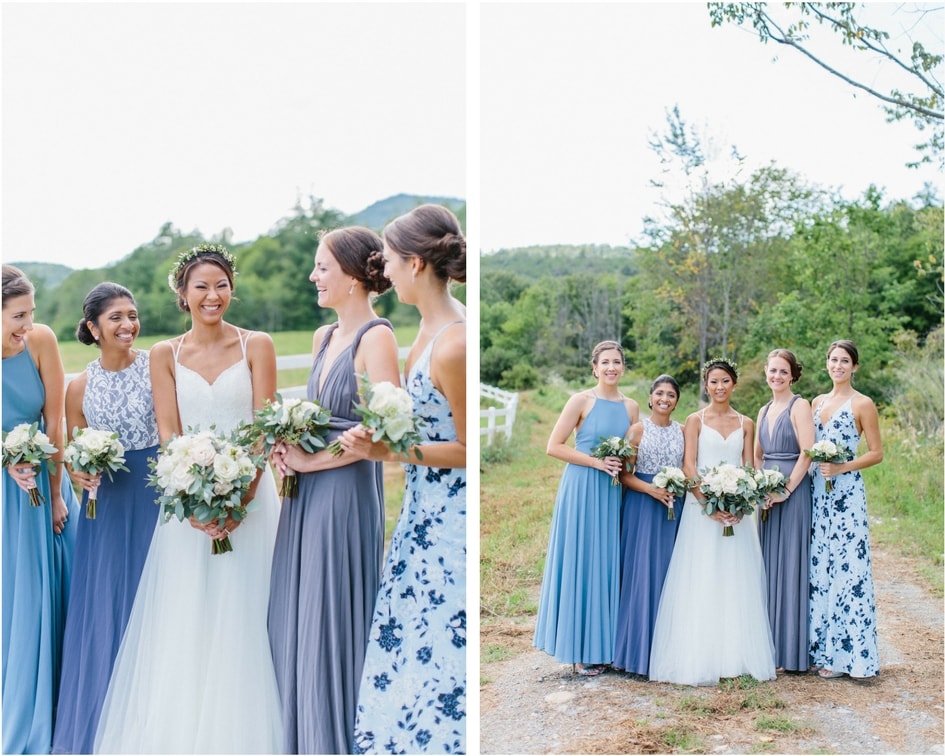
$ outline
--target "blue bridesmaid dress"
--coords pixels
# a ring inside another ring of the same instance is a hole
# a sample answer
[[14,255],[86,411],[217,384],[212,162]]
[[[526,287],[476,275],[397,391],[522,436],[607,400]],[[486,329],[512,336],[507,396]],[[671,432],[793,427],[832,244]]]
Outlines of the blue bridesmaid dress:
[[[2,741],[4,754],[50,753],[54,716],[57,698],[66,610],[78,511],[78,504],[68,476],[63,474],[61,490],[69,515],[63,534],[53,533],[47,463],[43,463],[36,478],[37,486],[46,503],[41,507],[31,507],[28,496],[3,468],[2,527]],[[2,361],[2,426],[5,433],[20,424],[39,422],[42,430],[45,387],[28,349]]]

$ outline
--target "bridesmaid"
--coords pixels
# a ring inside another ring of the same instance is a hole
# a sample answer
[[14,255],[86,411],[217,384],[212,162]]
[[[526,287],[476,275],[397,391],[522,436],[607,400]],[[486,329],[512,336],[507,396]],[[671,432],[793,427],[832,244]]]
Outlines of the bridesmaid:
[[416,305],[422,318],[420,329],[405,362],[406,389],[413,398],[414,414],[423,419],[422,444],[413,448],[405,459],[382,444],[372,444],[369,432],[360,426],[345,432],[341,440],[346,453],[405,464],[406,488],[400,517],[394,530],[375,607],[360,688],[354,737],[354,752],[461,753],[466,751],[466,336],[464,307],[449,292],[449,281],[465,282],[466,243],[455,215],[443,206],[423,205],[391,222],[384,230],[385,272],[403,303]]
[[[286,753],[342,754],[351,752],[356,700],[374,604],[380,580],[384,540],[383,464],[346,455],[334,456],[324,450],[309,455],[296,446],[285,446],[273,457],[280,469],[290,468],[299,474],[299,496],[283,500],[274,554],[269,603],[269,637],[282,704]],[[377,317],[372,306],[373,298],[391,287],[384,275],[383,244],[378,234],[361,226],[334,230],[321,238],[310,279],[317,288],[319,306],[335,310],[338,322],[318,328],[313,337],[314,364],[308,382],[308,397],[332,410],[330,441],[357,423],[358,376],[366,372],[370,381],[399,383],[397,345],[389,321]]]
[[[604,341],[595,346],[591,358],[596,387],[571,395],[551,432],[546,453],[567,463],[560,482],[554,508],[533,644],[559,661],[574,665],[581,675],[599,675],[613,660],[619,591],[619,568],[621,487],[611,484],[626,463],[617,457],[596,458],[589,453],[601,437],[624,436],[639,417],[638,403],[620,393],[619,384],[625,370],[624,350],[616,341]],[[570,435],[576,431],[574,448],[567,444]]]
[[[676,379],[662,374],[652,384],[648,400],[651,416],[631,426],[630,436],[637,449],[634,472],[619,476],[628,489],[624,494],[620,530],[620,550],[622,569],[619,606],[617,617],[614,666],[634,674],[648,676],[652,637],[663,584],[670,561],[683,508],[684,499],[654,485],[653,478],[665,466],[682,467],[684,444],[682,425],[670,418],[679,400],[680,389]],[[668,519],[669,507],[674,513],[675,519]]]
[[62,678],[52,753],[91,753],[98,721],[112,669],[131,609],[158,515],[154,492],[146,487],[149,461],[157,452],[158,438],[149,371],[149,353],[133,347],[141,326],[134,297],[125,287],[108,282],[97,285],[86,297],[76,335],[80,343],[97,346],[102,352],[66,389],[66,428],[91,428],[117,432],[125,451],[125,465],[130,470],[114,472],[110,480],[72,470],[72,478],[88,492],[100,484],[96,519],[79,518],[75,554],[77,569],[73,572],[65,636]]
[[[64,627],[78,507],[68,476],[63,475],[62,453],[65,376],[57,341],[52,329],[34,322],[34,287],[22,271],[11,265],[2,265],[2,428],[5,433],[21,423],[38,423],[58,451],[53,458],[55,465],[45,462],[36,467],[21,463],[3,469],[2,523],[2,744],[4,754],[45,753],[50,752],[60,670]],[[46,503],[34,508],[29,501],[29,489],[36,487]]]
[[[880,463],[883,457],[877,408],[871,399],[853,388],[853,377],[859,366],[857,349],[852,341],[840,340],[829,345],[826,367],[834,386],[830,392],[815,398],[813,415],[816,441],[828,440],[844,446],[854,456],[851,460],[835,464],[821,463],[812,466],[813,486],[813,521],[811,551],[811,604],[810,608],[811,654],[822,678],[828,679],[848,675],[854,678],[868,678],[879,674],[875,600],[871,566],[866,497],[861,470]],[[862,436],[867,441],[867,452],[856,456]],[[826,491],[826,479],[833,480],[833,491]]]
[[771,494],[759,519],[760,538],[767,582],[767,607],[775,648],[776,671],[806,672],[810,666],[808,633],[809,583],[809,553],[811,518],[811,487],[808,473],[811,459],[801,452],[814,444],[814,429],[810,404],[790,389],[800,379],[802,368],[791,350],[777,349],[769,353],[765,366],[766,381],[772,392],[772,399],[759,410],[754,451],[754,467],[780,470],[788,478],[786,494]]

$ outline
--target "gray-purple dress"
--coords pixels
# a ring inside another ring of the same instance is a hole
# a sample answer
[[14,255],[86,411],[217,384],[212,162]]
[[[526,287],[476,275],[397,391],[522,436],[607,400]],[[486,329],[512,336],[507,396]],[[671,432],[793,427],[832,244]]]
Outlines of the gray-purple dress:
[[[375,599],[379,588],[383,554],[384,531],[383,464],[362,459],[334,469],[298,474],[299,491],[297,497],[283,499],[272,566],[269,611],[270,642],[282,704],[286,753],[351,754],[357,698]],[[328,369],[322,388],[318,386],[329,344],[338,325],[329,330],[317,354],[309,377],[307,395],[332,411],[330,442],[359,421],[353,409],[358,402],[354,356],[364,332],[377,325],[392,327],[385,319],[375,319],[364,325],[347,348],[338,355]]]
[[[759,514],[760,539],[767,582],[768,613],[775,647],[775,666],[791,671],[805,671],[810,667],[809,644],[809,556],[812,510],[812,491],[809,477],[805,476],[788,499],[771,507],[763,523]],[[768,413],[770,402],[763,409],[758,431],[758,440],[764,453],[763,468],[776,469],[789,478],[801,451],[790,417],[791,408],[799,396],[795,395],[788,406],[774,422],[773,429],[769,432]]]

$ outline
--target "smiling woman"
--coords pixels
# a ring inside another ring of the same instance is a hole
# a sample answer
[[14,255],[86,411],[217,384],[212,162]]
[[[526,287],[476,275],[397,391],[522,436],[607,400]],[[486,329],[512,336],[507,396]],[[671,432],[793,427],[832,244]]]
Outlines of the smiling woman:
[[[621,487],[612,484],[624,467],[624,461],[616,456],[598,458],[590,452],[601,438],[624,438],[639,418],[638,403],[620,393],[619,382],[625,371],[624,350],[617,341],[603,341],[595,347],[590,358],[597,384],[594,388],[574,394],[566,404],[549,438],[547,454],[566,462],[555,503],[533,644],[562,662],[579,665],[580,675],[597,675],[613,661],[619,594],[619,562]],[[566,444],[570,436],[576,431],[574,448]]]
[[[64,377],[56,337],[48,327],[34,322],[34,286],[17,267],[2,265],[2,419],[4,436],[21,423],[44,430],[56,450],[54,466],[45,461],[35,466],[20,462],[3,469],[2,526],[2,577],[3,753],[48,753],[52,743],[53,719],[61,658],[63,623],[66,611],[78,506],[67,476],[62,475],[62,440]],[[30,506],[30,490],[40,492],[42,506]]]

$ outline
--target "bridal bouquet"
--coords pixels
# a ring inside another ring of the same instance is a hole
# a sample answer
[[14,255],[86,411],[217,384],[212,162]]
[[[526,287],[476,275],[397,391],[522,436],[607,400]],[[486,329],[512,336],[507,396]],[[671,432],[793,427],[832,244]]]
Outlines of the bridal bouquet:
[[[256,411],[254,423],[250,427],[258,433],[257,439],[261,442],[267,457],[278,442],[299,446],[304,452],[313,453],[326,447],[326,441],[331,415],[330,411],[316,402],[298,398],[283,399],[280,395],[276,394],[277,401],[273,402],[268,400],[263,408]],[[286,468],[280,490],[281,497],[295,497],[298,493],[298,481],[294,470]]]
[[[21,463],[30,466],[36,466],[46,460],[50,460],[57,450],[51,443],[49,437],[38,428],[38,423],[21,423],[2,435],[2,466],[6,467]],[[44,498],[34,483],[29,492],[30,504],[35,507],[41,506],[44,502]]]
[[[809,449],[804,451],[805,455],[811,458],[814,462],[821,463],[838,464],[849,460],[851,457],[849,450],[844,446],[825,439],[817,442]],[[825,478],[826,493],[832,492],[833,488],[833,482],[831,478]]]
[[[119,440],[119,433],[89,428],[76,428],[73,432],[73,438],[66,446],[63,459],[76,471],[94,475],[105,472],[112,481],[112,473],[119,470],[128,471],[124,464],[124,448]],[[89,494],[86,509],[86,519],[96,519],[96,510],[98,485]]]
[[[253,454],[250,446],[235,433],[225,437],[214,432],[192,429],[189,433],[173,437],[163,444],[156,459],[148,463],[152,471],[147,483],[162,492],[158,499],[164,523],[174,516],[181,521],[192,517],[204,525],[216,520],[222,528],[228,516],[238,521],[245,519],[248,509],[241,501],[249,490],[258,469],[265,465],[265,456]],[[211,542],[211,554],[219,554],[233,550],[228,536]]]
[[[423,440],[418,429],[423,426],[422,420],[414,415],[414,405],[413,400],[407,391],[387,381],[371,384],[366,374],[361,374],[359,394],[362,402],[353,409],[362,419],[361,425],[373,431],[372,442],[382,441],[394,452],[405,455]],[[343,450],[338,440],[327,447],[334,456],[342,454]],[[422,460],[422,454],[416,449],[417,458]]]
[[[776,493],[781,494],[786,492],[786,486],[789,479],[781,473],[777,467],[770,469],[759,469],[754,472],[759,497],[762,499],[769,494]],[[768,514],[768,508],[763,508],[760,515],[762,522],[766,521]]]
[[[680,468],[671,466],[664,466],[653,478],[653,485],[657,487],[666,489],[676,497],[685,496],[693,482],[686,477],[684,473]],[[668,508],[667,520],[675,520],[674,508],[672,504]]]
[[[718,511],[723,511],[733,516],[739,517],[751,514],[759,500],[758,490],[753,468],[725,463],[703,472],[699,487],[705,498],[705,515],[711,515]],[[723,529],[723,536],[734,536],[734,531],[732,525],[726,525]]]
[[[599,459],[603,459],[611,456],[620,458],[625,464],[625,468],[628,472],[632,470],[633,466],[629,461],[636,453],[636,448],[631,445],[630,439],[618,436],[612,436],[610,437],[600,437],[598,444],[592,448],[590,452],[591,456]],[[620,485],[619,475],[612,476],[611,485],[616,486]]]

